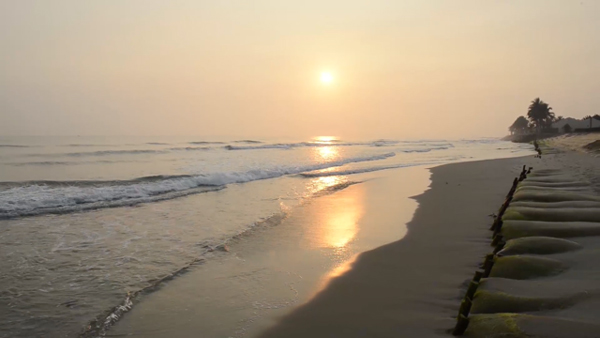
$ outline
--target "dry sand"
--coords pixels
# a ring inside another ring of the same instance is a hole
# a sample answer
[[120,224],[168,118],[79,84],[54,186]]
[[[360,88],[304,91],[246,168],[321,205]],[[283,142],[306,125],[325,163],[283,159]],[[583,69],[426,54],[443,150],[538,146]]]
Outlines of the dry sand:
[[557,148],[563,150],[568,150],[578,152],[585,152],[597,155],[600,150],[600,133],[585,133],[583,134],[566,134],[548,139],[547,139],[542,142],[548,145],[548,146]]

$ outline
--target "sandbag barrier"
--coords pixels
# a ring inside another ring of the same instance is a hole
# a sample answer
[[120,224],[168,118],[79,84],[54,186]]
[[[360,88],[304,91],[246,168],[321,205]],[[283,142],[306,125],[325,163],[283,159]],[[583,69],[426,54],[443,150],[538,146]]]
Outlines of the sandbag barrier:
[[464,297],[460,304],[459,311],[457,318],[457,322],[451,334],[458,337],[465,332],[469,324],[469,315],[473,302],[473,298],[479,286],[481,279],[489,277],[494,264],[497,253],[503,249],[506,243],[503,238],[500,232],[502,225],[502,218],[513,198],[515,192],[519,183],[527,178],[527,174],[531,173],[532,167],[527,168],[525,164],[519,176],[514,179],[511,187],[505,199],[498,212],[490,229],[493,231],[493,237],[491,245],[495,247],[492,253],[486,255],[484,261],[480,266],[481,270],[475,271],[474,277],[470,282]]

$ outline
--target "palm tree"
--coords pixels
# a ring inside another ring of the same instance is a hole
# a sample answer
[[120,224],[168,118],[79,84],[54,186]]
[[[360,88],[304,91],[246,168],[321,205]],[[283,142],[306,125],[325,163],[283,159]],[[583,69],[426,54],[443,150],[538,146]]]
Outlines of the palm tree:
[[592,128],[592,121],[593,123],[592,119],[595,118],[590,115],[588,115],[584,117],[583,120],[587,120],[585,119],[589,120],[589,128]]
[[509,128],[509,131],[513,134],[518,133],[523,134],[528,128],[528,123],[527,119],[523,116],[519,116]]
[[550,126],[554,120],[555,116],[550,106],[539,98],[532,101],[528,109],[527,116],[532,122],[535,126],[538,132],[541,132],[542,128]]

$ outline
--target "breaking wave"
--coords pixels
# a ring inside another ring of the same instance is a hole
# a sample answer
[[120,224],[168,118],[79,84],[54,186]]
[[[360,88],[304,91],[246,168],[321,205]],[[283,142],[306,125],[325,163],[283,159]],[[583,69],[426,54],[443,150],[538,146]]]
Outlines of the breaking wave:
[[371,142],[340,142],[332,143],[308,142],[286,143],[264,144],[260,145],[240,146],[228,145],[223,148],[230,150],[245,150],[268,149],[289,149],[303,147],[317,147],[340,146],[367,146],[378,147],[389,146],[394,145],[399,143],[398,141],[382,140],[379,140]]
[[[24,166],[67,166],[80,165],[103,164],[123,163],[140,162],[126,159],[119,160],[106,160],[84,161],[42,161],[20,162],[11,162],[5,163],[6,165],[19,167]],[[0,187],[2,184],[0,182]]]
[[63,146],[68,147],[104,147],[113,146],[117,146],[119,145],[109,144],[68,144]]
[[[345,147],[357,146],[380,147],[399,146],[397,145],[406,144],[414,148],[402,149],[398,149],[399,151],[406,152],[425,152],[433,150],[438,150],[451,148],[454,146],[450,143],[426,143],[415,141],[413,142],[389,140],[383,139],[369,142],[338,142],[332,143],[310,142],[285,143],[265,144],[239,145],[227,145],[223,147],[228,150],[247,150],[270,149],[289,149],[307,147],[330,147],[334,146]],[[424,147],[420,148],[416,148],[415,146],[419,146],[420,144]]]
[[104,151],[84,152],[76,152],[64,154],[67,156],[79,157],[84,156],[99,156],[122,155],[126,155],[145,154],[160,153],[164,153],[164,151],[156,150],[108,150]]
[[358,174],[378,171],[392,169],[402,168],[416,166],[425,165],[429,165],[434,164],[439,162],[428,162],[426,163],[421,163],[401,164],[382,166],[378,166],[363,168],[352,169],[348,170],[332,171],[319,171],[304,173],[300,174],[300,176],[309,178],[333,176],[348,175]]
[[263,143],[262,141],[252,140],[235,140],[237,141],[233,141],[233,143],[243,143],[254,144],[258,144]]
[[192,194],[223,189],[227,184],[247,182],[266,179],[341,166],[348,163],[374,161],[381,160],[394,156],[396,153],[386,153],[380,155],[349,158],[342,160],[302,166],[283,166],[267,168],[258,168],[245,171],[231,172],[218,172],[195,175],[161,176],[152,176],[122,181],[38,181],[22,182],[15,186],[15,183],[4,183],[5,189],[0,190],[0,219],[30,216],[49,213],[64,213],[94,209],[127,206],[170,199]]
[[[45,158],[52,157],[54,161],[48,161],[30,162],[34,165],[57,165],[62,164],[66,165],[71,164],[70,162],[58,160],[57,157],[73,157],[77,158],[94,157],[126,156],[167,154],[176,151],[201,151],[213,149],[223,149],[235,151],[250,150],[285,149],[293,149],[311,147],[350,147],[354,146],[377,147],[390,147],[394,146],[395,151],[407,153],[416,152],[428,152],[434,150],[447,149],[454,146],[449,143],[424,143],[381,139],[368,142],[345,142],[337,141],[333,143],[311,142],[281,143],[265,143],[255,140],[241,140],[233,141],[229,144],[224,142],[210,141],[202,141],[188,142],[189,146],[177,146],[173,145],[169,148],[155,147],[148,149],[121,149],[93,150],[86,151],[51,153],[36,153],[17,155],[17,157],[40,157]],[[66,147],[105,147],[110,145],[76,144],[70,144]],[[28,148],[31,146],[19,145],[0,145],[2,147]],[[150,142],[145,145],[165,146],[170,143]],[[218,148],[214,148],[218,145],[222,145]],[[19,165],[25,165],[22,161]]]
[[189,144],[200,145],[218,144],[225,144],[225,142],[213,141],[191,141],[193,142],[189,142]]
[[59,157],[63,156],[70,157],[86,157],[90,156],[95,157],[107,156],[118,155],[127,155],[150,154],[155,154],[168,153],[168,151],[162,150],[138,149],[132,150],[107,150],[97,151],[81,152],[59,153],[33,154],[28,154],[23,156],[28,157]]
[[[198,257],[181,266],[175,270],[156,278],[151,279],[144,282],[141,287],[134,291],[127,292],[120,304],[109,309],[98,315],[94,320],[90,321],[80,336],[83,338],[92,338],[105,337],[107,331],[121,319],[124,314],[128,312],[133,308],[138,297],[144,294],[148,294],[153,292],[160,288],[160,286],[186,273],[195,266],[205,263],[209,258],[209,253],[213,256],[216,254],[227,252],[229,243],[246,235],[260,228],[277,226],[288,217],[288,212],[283,210],[246,226],[230,237],[221,239],[216,241],[206,241],[206,244],[202,245],[203,250]],[[348,181],[342,183],[336,184],[315,192],[311,196],[307,196],[307,200],[328,195],[347,188],[355,184],[362,183],[359,181]]]
[[421,153],[428,152],[436,150],[441,150],[448,149],[452,147],[452,145],[439,145],[437,146],[433,145],[426,148],[417,148],[399,149],[398,151],[406,153]]
[[469,144],[494,144],[503,142],[502,140],[495,138],[482,138],[480,139],[461,139],[460,142],[463,142]]
[[374,141],[371,143],[367,145],[378,147],[388,146],[395,145],[400,143],[400,141],[382,139]]
[[7,165],[14,166],[43,166],[62,165],[68,165],[77,164],[76,162],[62,161],[38,161],[36,162],[22,162],[6,163]]
[[0,144],[0,148],[28,148],[31,146],[26,145],[22,145],[6,144]]
[[176,151],[197,151],[213,149],[210,147],[174,147],[169,149],[169,150]]

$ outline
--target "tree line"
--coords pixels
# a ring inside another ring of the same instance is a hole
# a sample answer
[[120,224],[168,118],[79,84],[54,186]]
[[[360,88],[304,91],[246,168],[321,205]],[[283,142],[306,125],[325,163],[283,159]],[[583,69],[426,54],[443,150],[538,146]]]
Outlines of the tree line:
[[[524,116],[519,116],[509,128],[511,134],[517,133],[518,134],[524,134],[536,132],[536,133],[540,133],[545,130],[551,130],[553,123],[562,120],[562,116],[556,117],[549,104],[539,98],[535,98],[528,107],[527,118]],[[593,116],[589,115],[583,118],[589,120],[589,127],[592,128],[592,119],[600,120],[600,115],[597,114]],[[571,132],[571,128],[568,124],[564,126],[565,132]]]

